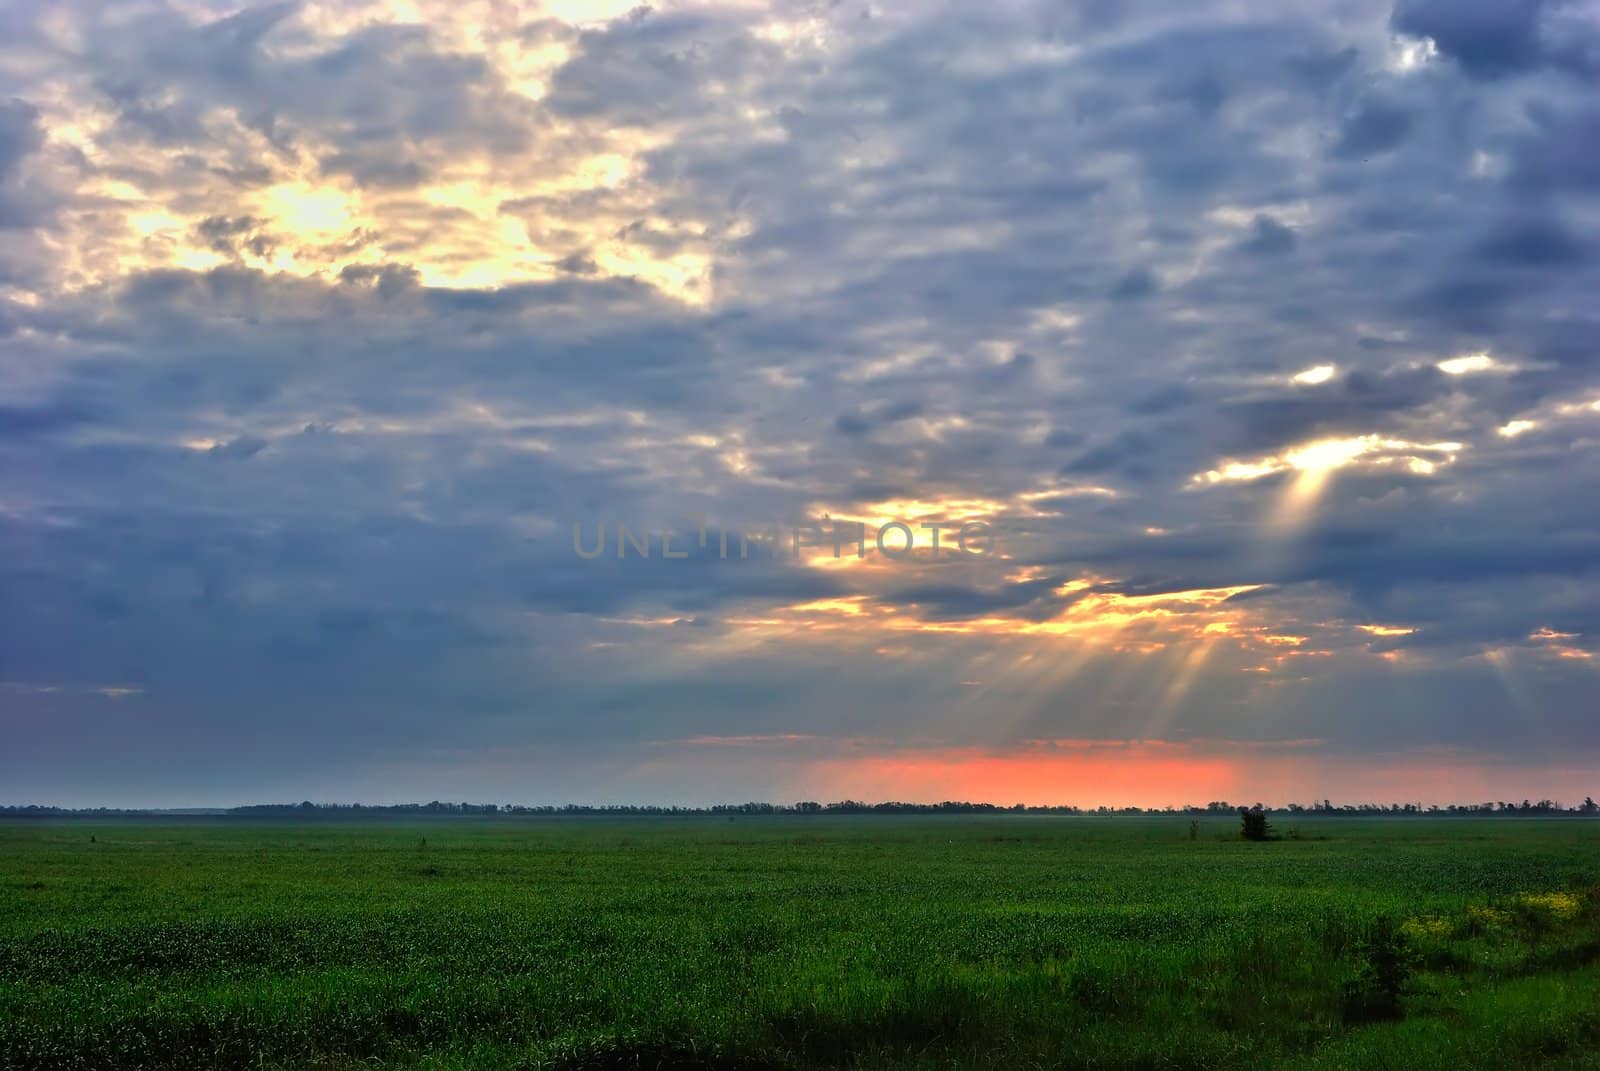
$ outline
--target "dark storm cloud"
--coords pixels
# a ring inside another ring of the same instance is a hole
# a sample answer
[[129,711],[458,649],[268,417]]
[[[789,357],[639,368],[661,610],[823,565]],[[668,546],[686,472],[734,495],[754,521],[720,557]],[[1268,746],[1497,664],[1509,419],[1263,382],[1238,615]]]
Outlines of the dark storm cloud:
[[1396,6],[1390,23],[1400,32],[1433,39],[1443,53],[1458,61],[1471,76],[1492,78],[1523,71],[1539,63],[1543,53],[1539,38],[1539,20],[1542,2],[1502,2],[1498,0],[1450,0],[1404,0]]
[[1272,453],[1284,447],[1317,439],[1362,434],[1376,426],[1394,426],[1397,418],[1410,410],[1424,409],[1446,391],[1445,377],[1431,366],[1379,376],[1355,371],[1316,391],[1284,390],[1267,396],[1223,401],[1218,407],[1219,415],[1226,421],[1223,452],[1233,454]]
[[[37,108],[22,99],[0,100],[0,229],[28,227],[39,222],[42,212],[36,197],[22,186],[20,174],[24,160],[42,147],[44,140]],[[3,279],[3,262],[0,262],[0,279]]]
[[1142,268],[1135,268],[1125,275],[1111,288],[1110,297],[1119,300],[1135,300],[1151,296],[1157,290],[1157,283],[1151,272]]
[[1243,242],[1240,248],[1248,254],[1262,256],[1274,256],[1288,253],[1294,250],[1296,244],[1295,231],[1267,215],[1257,215],[1251,224],[1251,236]]
[[1403,143],[1412,130],[1414,119],[1407,109],[1382,99],[1373,99],[1364,102],[1344,121],[1333,149],[1334,155],[1342,159],[1365,158],[1392,150]]
[[1513,177],[1517,185],[1530,192],[1568,191],[1590,193],[1600,189],[1600,112],[1589,106],[1553,112],[1542,109],[1533,113],[1535,130],[1522,138],[1516,153]]
[[0,438],[40,435],[66,430],[90,420],[91,414],[86,408],[73,404],[35,406],[0,406]]
[[20,98],[0,103],[0,180],[9,179],[15,173],[24,157],[37,150],[43,143],[43,135],[38,123],[38,110]]
[[1594,49],[1600,38],[1592,21],[1583,20],[1581,4],[1561,0],[1399,0],[1390,23],[1400,33],[1431,39],[1442,53],[1456,62],[1473,79],[1493,80],[1523,74],[1549,65],[1575,75],[1588,75],[1600,70],[1600,58]]
[[[834,420],[834,428],[841,434],[848,436],[864,436],[876,427],[889,425],[917,417],[923,414],[923,405],[914,399],[875,405],[863,410],[857,410],[841,414]],[[1006,377],[1004,370],[996,370],[997,377],[1003,382]]]
[[1475,248],[1476,255],[1491,263],[1540,268],[1559,268],[1578,264],[1589,256],[1588,245],[1570,228],[1557,218],[1541,217],[1528,217],[1505,221],[1484,237]]

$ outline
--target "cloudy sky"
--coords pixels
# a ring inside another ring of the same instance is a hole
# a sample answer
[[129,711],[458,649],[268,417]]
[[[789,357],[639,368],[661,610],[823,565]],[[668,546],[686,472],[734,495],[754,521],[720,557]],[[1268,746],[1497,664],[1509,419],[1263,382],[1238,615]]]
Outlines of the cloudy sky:
[[[0,12],[0,803],[189,805],[277,800],[714,801],[868,798],[1170,804],[1205,801],[1578,799],[1600,789],[1600,305],[1600,9],[1578,2],[1144,3],[623,3],[412,0],[284,3],[12,0]],[[764,544],[721,558],[717,529],[867,523],[868,549]],[[932,552],[921,523],[993,523],[988,553]],[[916,530],[910,555],[879,554],[870,533],[893,520]],[[617,525],[650,530],[650,558],[615,554]]]

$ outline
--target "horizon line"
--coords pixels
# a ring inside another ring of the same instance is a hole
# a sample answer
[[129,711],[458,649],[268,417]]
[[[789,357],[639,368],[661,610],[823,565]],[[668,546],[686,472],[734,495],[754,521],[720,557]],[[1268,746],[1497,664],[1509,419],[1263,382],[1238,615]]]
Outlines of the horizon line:
[[1327,798],[1309,803],[1235,803],[1224,800],[1161,806],[1056,803],[1048,804],[1001,803],[973,800],[942,800],[937,802],[840,800],[825,802],[810,800],[779,802],[750,800],[705,804],[641,803],[510,803],[432,800],[391,803],[335,802],[264,802],[226,805],[124,806],[105,804],[77,806],[32,803],[0,805],[0,818],[42,813],[58,816],[81,814],[235,816],[330,813],[357,811],[474,816],[563,813],[788,814],[961,811],[1015,813],[1230,815],[1246,810],[1300,814],[1382,813],[1387,814],[1471,813],[1475,814],[1534,813],[1600,814],[1591,795],[1581,803],[1568,805],[1548,797],[1522,800],[1408,801],[1333,803]]

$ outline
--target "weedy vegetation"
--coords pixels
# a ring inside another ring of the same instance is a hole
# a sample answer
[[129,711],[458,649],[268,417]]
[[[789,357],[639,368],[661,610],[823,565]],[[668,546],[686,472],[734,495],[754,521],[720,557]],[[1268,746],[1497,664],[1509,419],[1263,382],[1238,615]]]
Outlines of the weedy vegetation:
[[747,819],[602,819],[25,821],[0,824],[0,1069],[459,1069],[1143,1068],[1429,1069],[1600,1068],[1600,826],[1577,820],[1315,820],[1300,837],[1263,843],[1244,839],[1239,818],[788,817]]

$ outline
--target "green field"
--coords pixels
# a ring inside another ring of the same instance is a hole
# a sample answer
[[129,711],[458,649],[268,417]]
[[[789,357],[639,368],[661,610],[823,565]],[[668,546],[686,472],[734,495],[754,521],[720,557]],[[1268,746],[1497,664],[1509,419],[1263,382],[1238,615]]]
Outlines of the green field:
[[1576,820],[1307,820],[1274,844],[1239,841],[1234,820],[1013,817],[1010,818],[498,819],[347,823],[227,820],[11,822],[0,826],[0,1067],[11,1069],[130,1067],[285,1068],[903,1068],[1600,1068],[1600,823]]

